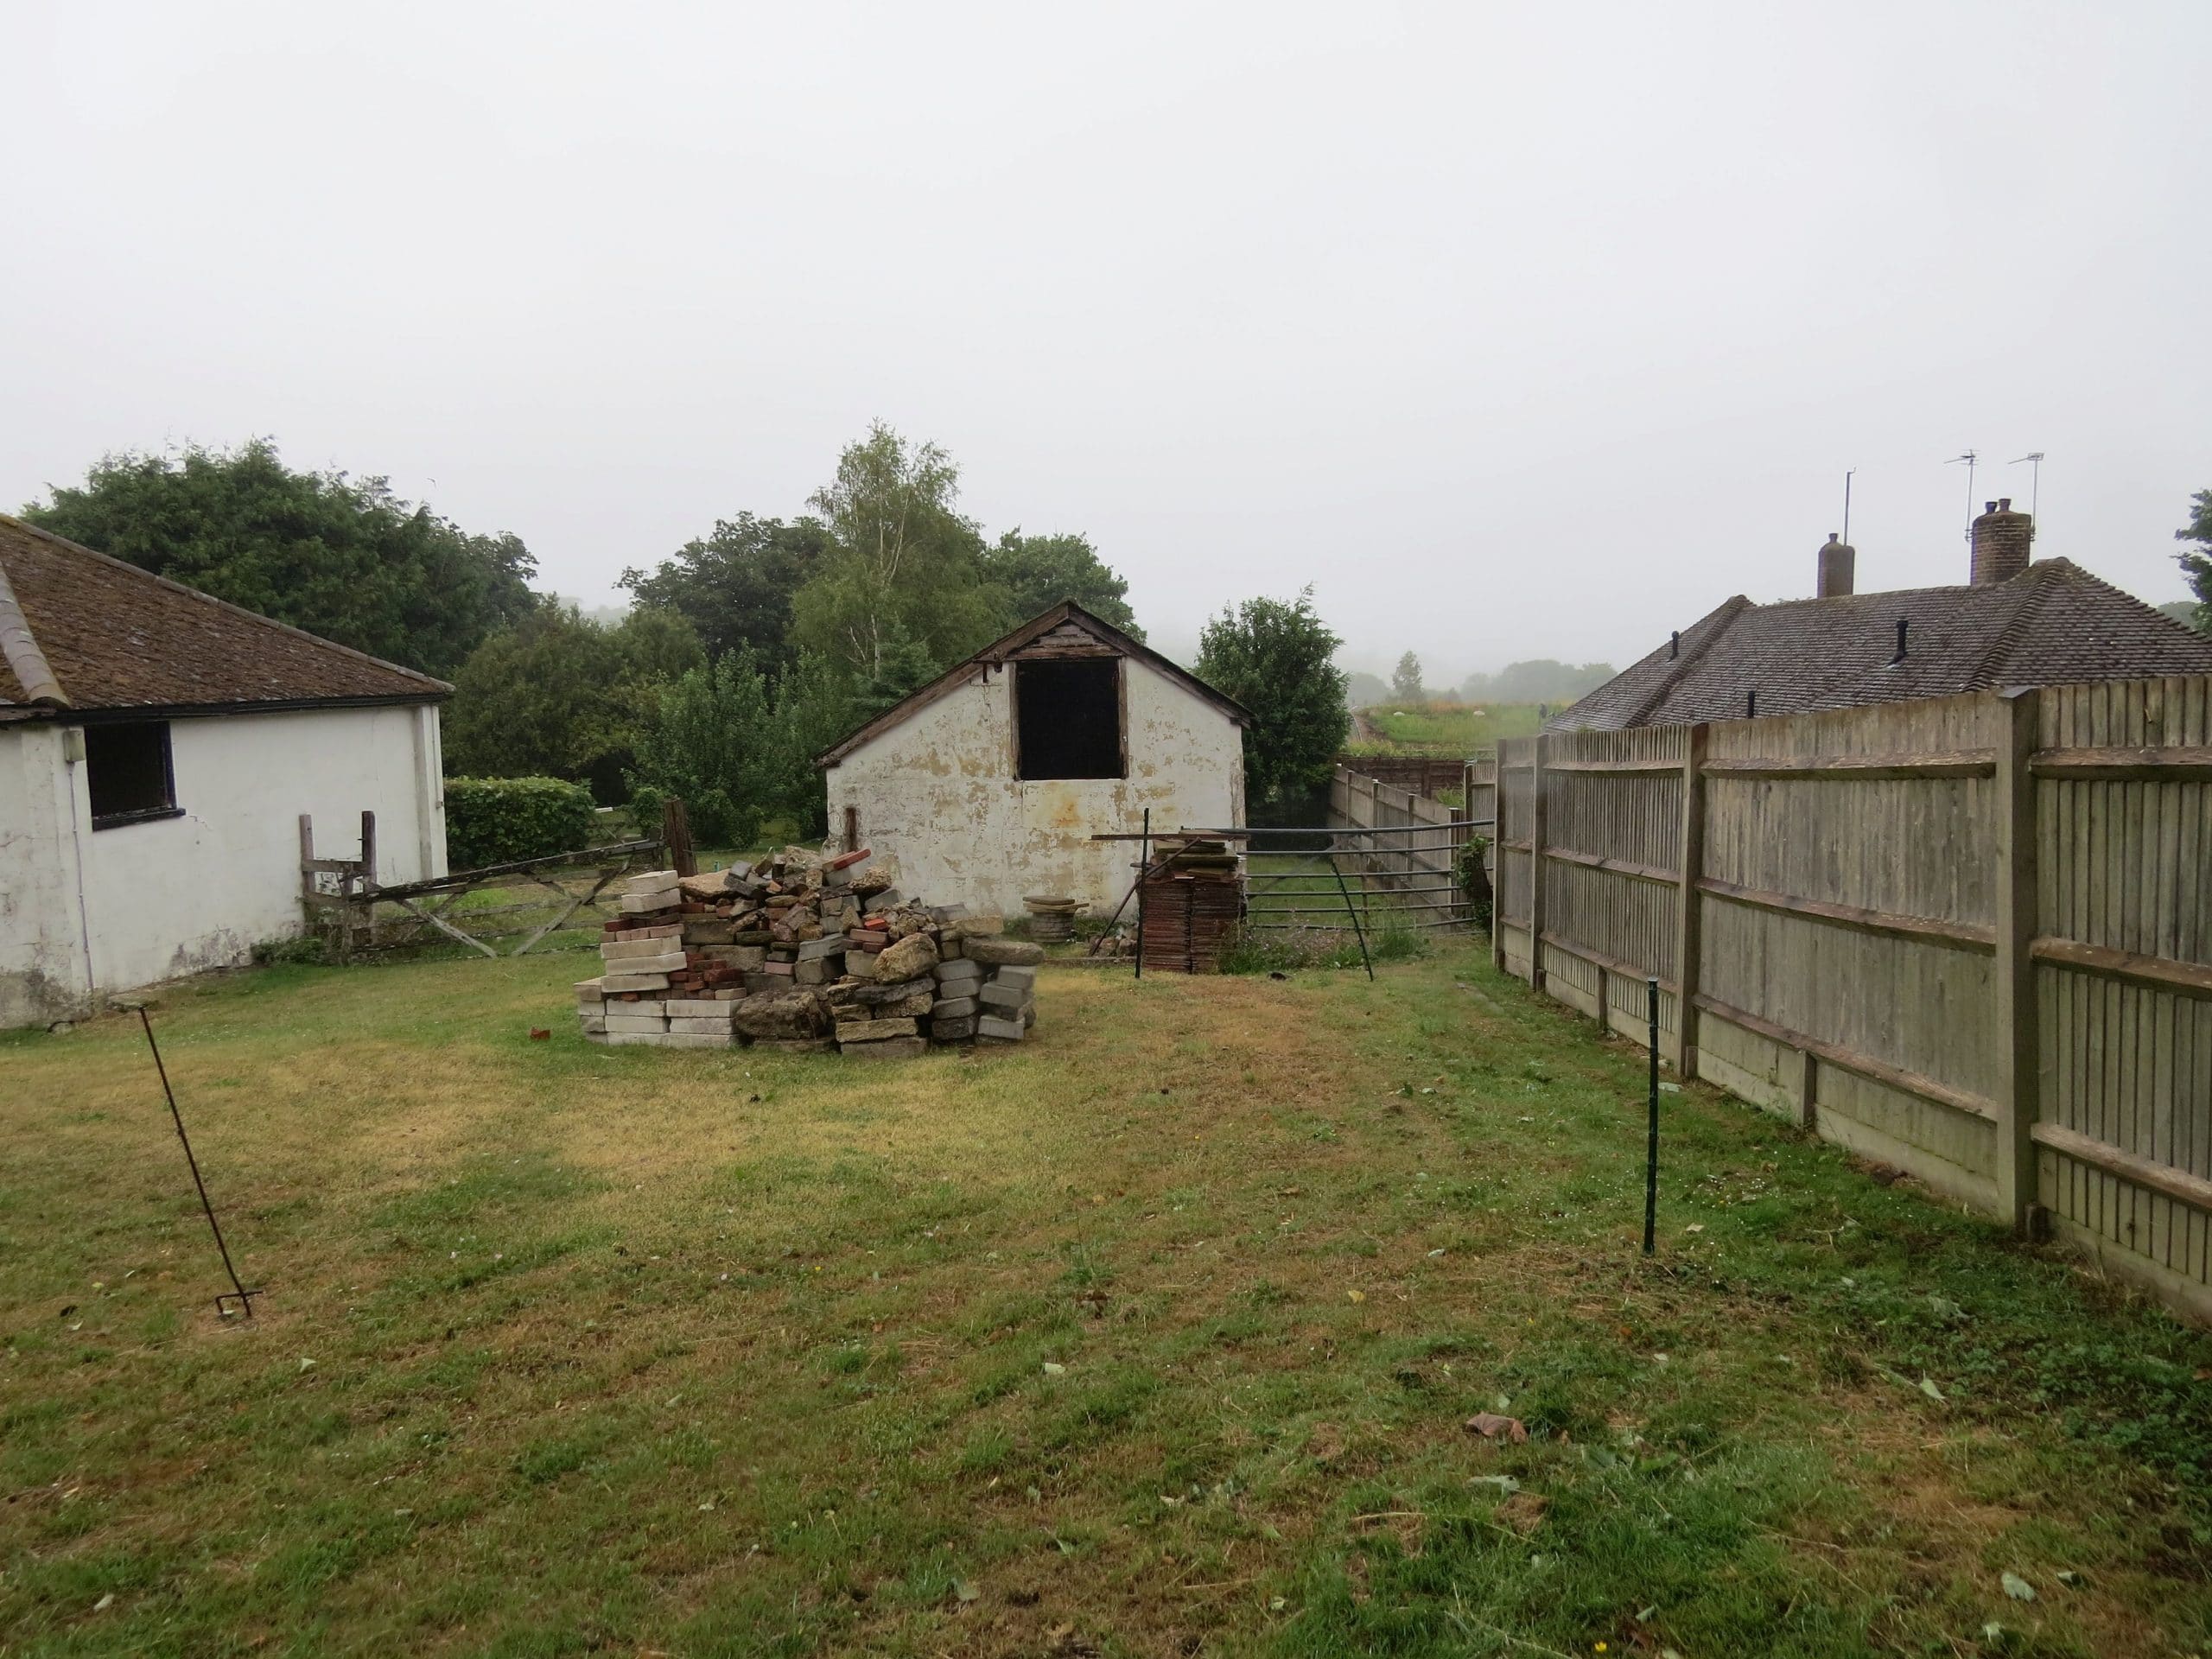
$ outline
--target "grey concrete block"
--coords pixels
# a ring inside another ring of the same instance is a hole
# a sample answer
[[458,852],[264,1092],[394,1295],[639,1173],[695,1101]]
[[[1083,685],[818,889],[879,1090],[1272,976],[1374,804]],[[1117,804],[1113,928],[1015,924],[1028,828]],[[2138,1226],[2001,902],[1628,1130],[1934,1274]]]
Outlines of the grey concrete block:
[[991,1011],[1005,1010],[1009,1014],[1016,1013],[1031,1003],[1034,994],[1025,988],[1007,987],[993,982],[982,987],[977,1000]]
[[996,968],[992,974],[993,983],[1027,989],[1034,988],[1037,969],[1034,966],[1017,965],[1006,965]]
[[932,1018],[930,1030],[931,1040],[941,1044],[965,1041],[976,1035],[976,1020],[974,1015],[958,1017]]
[[1020,1041],[1027,1028],[1020,1019],[1003,1019],[986,1015],[978,1017],[976,1023],[976,1034],[981,1038],[1007,1041]]
[[940,1020],[973,1016],[977,1014],[979,1007],[978,999],[970,995],[941,1000],[933,1003],[930,1010],[930,1016],[933,1022]]

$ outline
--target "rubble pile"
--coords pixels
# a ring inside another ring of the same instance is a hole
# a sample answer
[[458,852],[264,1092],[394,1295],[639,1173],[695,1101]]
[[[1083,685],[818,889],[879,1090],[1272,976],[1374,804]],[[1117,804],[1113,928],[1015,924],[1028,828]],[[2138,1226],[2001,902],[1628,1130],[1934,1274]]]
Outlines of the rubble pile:
[[925,906],[899,894],[895,859],[873,857],[868,849],[829,855],[790,846],[753,864],[683,878],[667,870],[630,878],[601,942],[604,972],[575,987],[586,1038],[607,1044],[716,1048],[741,1044],[883,1059],[918,1055],[931,1044],[1020,1041],[1035,1020],[1035,974],[1042,947],[1004,938],[1000,917],[968,914],[963,906]]

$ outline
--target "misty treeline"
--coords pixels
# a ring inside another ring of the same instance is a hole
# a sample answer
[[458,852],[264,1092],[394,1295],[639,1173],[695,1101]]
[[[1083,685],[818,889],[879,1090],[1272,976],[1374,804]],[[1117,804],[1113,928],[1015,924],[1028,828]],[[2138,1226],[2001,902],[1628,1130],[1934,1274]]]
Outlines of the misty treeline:
[[395,494],[385,478],[287,467],[272,442],[109,456],[23,516],[54,532],[332,640],[454,682],[444,723],[446,769],[452,775],[559,777],[588,784],[602,804],[672,793],[685,798],[700,837],[722,845],[749,841],[769,816],[819,834],[823,805],[811,758],[839,734],[1047,606],[1068,597],[1140,638],[1121,579],[1081,534],[1002,533],[994,541],[957,508],[959,471],[945,451],[877,425],[840,455],[833,475],[790,522],[742,511],[654,564],[623,573],[635,605],[621,620],[604,623],[530,587],[537,564],[518,536],[477,536]]
[[1455,688],[1427,687],[1417,656],[1409,651],[1402,655],[1389,682],[1370,672],[1352,672],[1347,676],[1346,697],[1350,708],[1364,709],[1392,703],[1452,701],[1471,704],[1487,702],[1565,704],[1574,701],[1613,677],[1616,670],[1606,663],[1572,664],[1547,658],[1511,663],[1497,674],[1471,673]]

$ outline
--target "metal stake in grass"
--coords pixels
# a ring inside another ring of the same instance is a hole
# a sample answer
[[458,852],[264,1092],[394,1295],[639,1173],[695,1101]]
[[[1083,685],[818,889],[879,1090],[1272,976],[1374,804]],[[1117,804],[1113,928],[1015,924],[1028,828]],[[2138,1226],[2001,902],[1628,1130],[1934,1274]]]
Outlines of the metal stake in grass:
[[1659,982],[1656,976],[1647,979],[1649,1053],[1647,1161],[1644,1226],[1643,1252],[1648,1257],[1655,1251],[1659,1142]]
[[234,1288],[232,1293],[219,1294],[215,1300],[219,1318],[253,1317],[252,1299],[263,1292],[244,1287],[232,1264],[192,1148],[143,1004],[137,1008],[168,1106],[203,1208],[227,1274]]

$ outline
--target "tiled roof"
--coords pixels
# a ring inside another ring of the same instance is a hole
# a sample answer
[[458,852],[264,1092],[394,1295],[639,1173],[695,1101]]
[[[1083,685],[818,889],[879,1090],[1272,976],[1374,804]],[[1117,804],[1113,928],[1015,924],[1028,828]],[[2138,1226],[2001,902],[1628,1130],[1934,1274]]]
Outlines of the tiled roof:
[[[2050,559],[2004,582],[1872,593],[1758,605],[1736,595],[1681,633],[1679,652],[1664,645],[1548,721],[1550,729],[1606,729],[1744,717],[1753,691],[1759,716],[1949,696],[1988,687],[2075,683],[2176,674],[2212,674],[2212,641],[2063,559]],[[1899,619],[1908,622],[1905,655],[1896,661]]]
[[254,706],[435,701],[451,692],[447,683],[295,629],[52,535],[7,515],[0,515],[0,720],[26,718],[60,710],[251,710]]

